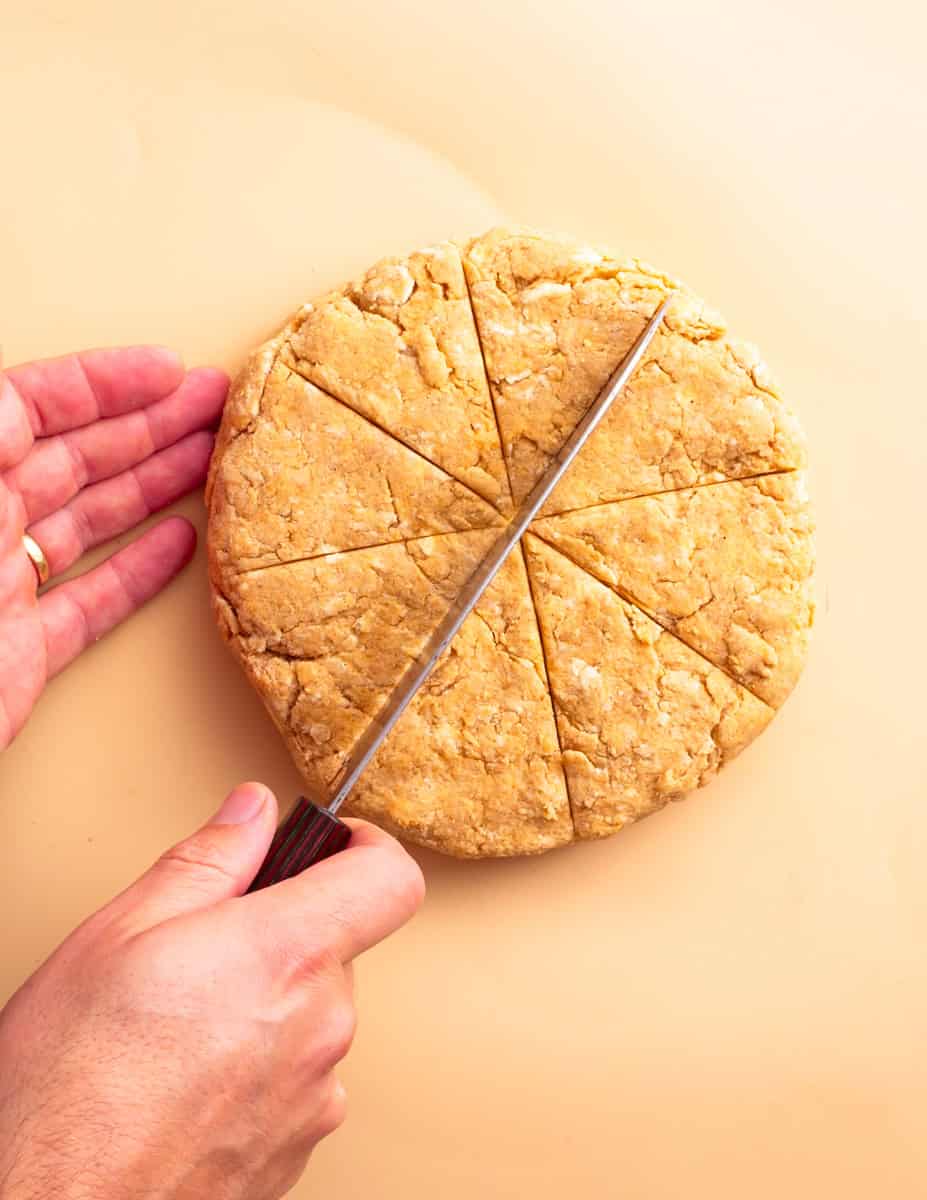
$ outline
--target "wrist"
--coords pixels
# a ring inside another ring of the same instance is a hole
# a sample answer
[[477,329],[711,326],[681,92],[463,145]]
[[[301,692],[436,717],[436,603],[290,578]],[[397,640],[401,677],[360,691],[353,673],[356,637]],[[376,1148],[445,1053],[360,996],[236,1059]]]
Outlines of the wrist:
[[55,1099],[50,1096],[47,1106],[31,1113],[16,1113],[15,1103],[0,1110],[0,1200],[119,1200],[128,1200],[129,1192],[112,1178],[107,1164],[111,1162],[112,1132],[94,1131],[85,1109],[69,1118],[67,1114],[54,1112]]
[[49,1151],[41,1140],[33,1149],[14,1149],[9,1154],[0,1149],[0,1200],[46,1200],[52,1196],[57,1200],[91,1200],[92,1196],[100,1200],[122,1200],[122,1196],[106,1184],[95,1170],[95,1180],[91,1181],[83,1163],[65,1160],[65,1156],[53,1150]]

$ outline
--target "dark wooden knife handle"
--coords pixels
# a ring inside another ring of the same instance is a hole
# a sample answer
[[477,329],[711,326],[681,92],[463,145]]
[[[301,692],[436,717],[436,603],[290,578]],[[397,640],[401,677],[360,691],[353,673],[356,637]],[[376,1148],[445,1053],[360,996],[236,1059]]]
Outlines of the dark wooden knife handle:
[[313,864],[333,855],[346,847],[351,837],[351,829],[331,813],[319,807],[304,797],[299,797],[293,810],[277,830],[266,857],[248,891],[253,892],[298,874]]

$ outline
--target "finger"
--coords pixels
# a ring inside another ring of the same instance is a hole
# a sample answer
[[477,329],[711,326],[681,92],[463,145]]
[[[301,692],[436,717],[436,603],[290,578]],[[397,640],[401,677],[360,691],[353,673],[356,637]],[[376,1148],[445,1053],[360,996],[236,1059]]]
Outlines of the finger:
[[334,956],[346,963],[399,928],[418,910],[424,895],[424,880],[417,864],[392,836],[365,822],[351,821],[352,837],[347,849],[315,865],[298,876],[250,895],[244,901],[267,942],[270,953],[286,963]]
[[52,576],[62,573],[92,547],[106,542],[130,529],[200,485],[205,479],[213,442],[213,434],[202,432],[190,436],[116,477],[88,487],[63,508],[30,527],[28,531],[44,550]]
[[31,426],[21,399],[10,381],[0,372],[0,471],[8,469],[21,461],[29,451],[33,441]]
[[179,386],[184,374],[182,363],[174,352],[164,347],[141,346],[132,348],[95,350],[9,368],[6,373],[23,403],[34,437],[42,437],[86,425],[94,421],[149,405],[167,396]]
[[149,928],[175,917],[191,913],[244,893],[256,874],[273,837],[277,816],[277,805],[273,793],[262,783],[248,782],[235,788],[209,823],[170,849],[135,883],[113,902],[110,910],[117,913],[124,927],[128,921],[133,932]]
[[221,372],[208,369],[198,369],[188,373],[178,389],[167,397],[144,408],[38,441],[21,464],[6,474],[6,485],[18,492],[23,502],[29,523],[35,522],[58,509],[89,484],[118,475],[193,432],[213,425],[221,413],[227,389],[227,377]]
[[39,598],[39,613],[44,627],[49,679],[56,674],[88,646],[98,640],[164,588],[189,560],[194,551],[196,536],[191,524],[182,518],[167,518],[96,568],[77,578],[57,586]]

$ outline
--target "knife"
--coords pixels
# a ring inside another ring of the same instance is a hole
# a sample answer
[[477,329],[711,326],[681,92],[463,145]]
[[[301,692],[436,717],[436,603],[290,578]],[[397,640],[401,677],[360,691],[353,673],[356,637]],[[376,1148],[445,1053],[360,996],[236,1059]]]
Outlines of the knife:
[[346,847],[352,830],[335,815],[385,738],[387,737],[513,549],[637,367],[660,326],[672,298],[670,294],[661,303],[630,350],[478,566],[418,656],[408,666],[377,716],[370,722],[336,778],[333,793],[326,808],[301,797],[276,834],[267,855],[249,890],[255,891],[299,873]]

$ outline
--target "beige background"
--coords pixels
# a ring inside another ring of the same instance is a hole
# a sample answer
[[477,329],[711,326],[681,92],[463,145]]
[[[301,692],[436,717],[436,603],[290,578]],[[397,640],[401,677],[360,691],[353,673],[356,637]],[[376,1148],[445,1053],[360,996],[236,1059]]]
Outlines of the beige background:
[[[385,253],[484,228],[499,216],[575,232],[637,253],[690,281],[765,350],[811,433],[821,552],[820,624],[807,674],[775,726],[705,793],[611,840],[516,863],[459,864],[422,853],[430,895],[420,919],[360,965],[361,1031],[344,1073],[353,1106],[348,1126],[320,1149],[296,1195],[399,1200],[538,1197],[709,1198],[922,1196],[927,1185],[927,786],[924,765],[925,282],[925,23],[915,3],[778,0],[776,5],[679,0],[619,7],[611,0],[336,0],[45,4],[0,0],[0,334],[7,363],[99,343],[163,339],[197,360],[236,366],[247,348],[299,301]],[[208,813],[234,781],[258,775],[288,798],[299,785],[283,749],[210,625],[202,551],[180,583],[58,681],[0,767],[1,1000],[72,926]],[[199,501],[181,507],[203,526]]]

